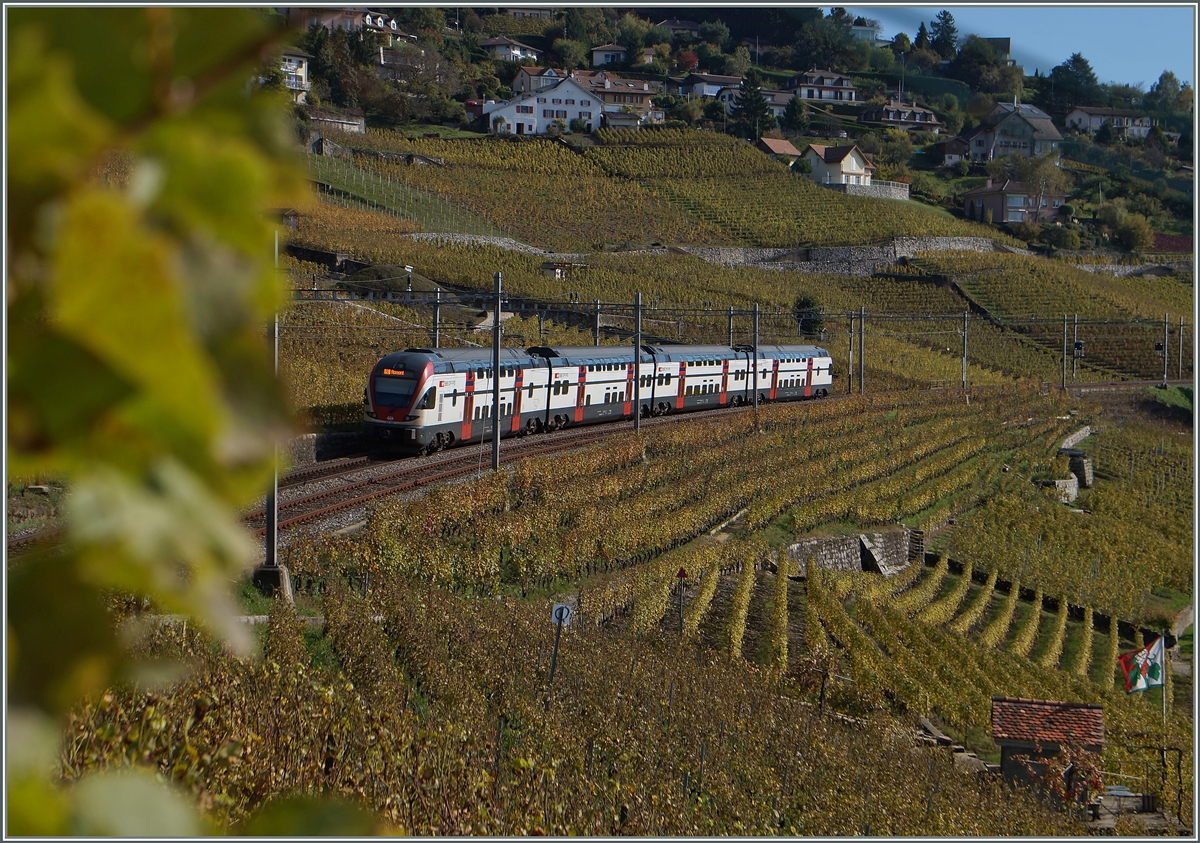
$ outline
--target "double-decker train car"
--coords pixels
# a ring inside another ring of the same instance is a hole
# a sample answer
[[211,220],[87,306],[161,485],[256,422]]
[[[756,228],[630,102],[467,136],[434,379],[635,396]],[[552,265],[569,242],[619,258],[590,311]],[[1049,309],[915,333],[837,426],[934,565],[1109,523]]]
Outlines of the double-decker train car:
[[[753,403],[756,388],[761,402],[826,396],[832,384],[832,361],[826,349],[810,345],[770,345],[729,347],[708,345],[643,346],[634,365],[632,348],[616,346],[561,347],[539,346],[528,349],[501,349],[500,371],[493,374],[492,349],[409,349],[382,357],[372,369],[364,395],[366,432],[372,437],[401,451],[428,453],[460,443],[483,441],[498,428],[502,437],[528,434],[567,426],[630,419],[636,411],[643,417]],[[493,418],[494,376],[499,377],[500,399]],[[634,378],[638,380],[638,406],[634,408]]]

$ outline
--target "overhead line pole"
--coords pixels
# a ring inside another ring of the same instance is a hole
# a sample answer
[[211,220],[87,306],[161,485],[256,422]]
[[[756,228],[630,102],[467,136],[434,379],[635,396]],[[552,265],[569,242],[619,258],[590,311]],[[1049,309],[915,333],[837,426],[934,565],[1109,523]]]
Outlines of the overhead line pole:
[[640,387],[641,381],[640,362],[642,338],[642,293],[638,291],[635,295],[635,314],[633,358],[634,364],[633,395],[633,425],[635,433],[640,432]]
[[860,395],[865,395],[865,306],[860,306],[859,323],[859,389]]
[[1184,333],[1184,320],[1183,316],[1180,316],[1179,329],[1179,341],[1178,364],[1178,379],[1182,380],[1183,374]]
[[1074,314],[1074,327],[1072,351],[1072,381],[1077,381],[1077,364],[1078,356],[1076,350],[1078,347],[1078,313]]
[[759,305],[756,301],[753,310],[753,403],[755,428],[757,431],[759,419],[758,415],[759,397],[758,382],[759,360],[758,352],[759,340]]
[[500,362],[502,273],[498,272],[494,274],[495,311],[493,333],[493,367],[492,375],[493,383],[492,420],[492,470],[498,472],[500,464]]
[[[264,567],[275,569],[278,564],[278,443],[274,445],[273,473],[270,490],[265,503],[265,530]],[[279,329],[278,310],[276,309],[271,331],[273,350],[273,369],[276,380],[278,380],[278,343]],[[277,272],[279,267],[279,234],[276,230],[274,242],[274,265]]]
[[962,388],[965,393],[967,386],[968,354],[968,322],[969,312],[963,312],[963,319],[962,342]]
[[1168,378],[1169,354],[1169,313],[1164,313],[1164,330],[1163,353],[1164,366],[1162,383],[1164,388],[1166,387]]
[[855,333],[854,322],[854,311],[849,312],[849,351],[847,371],[848,387],[848,394],[853,394],[854,372],[854,349],[855,345],[854,340]]
[[1064,313],[1062,321],[1062,364],[1061,389],[1065,391],[1067,382],[1067,354],[1068,332],[1068,316]]

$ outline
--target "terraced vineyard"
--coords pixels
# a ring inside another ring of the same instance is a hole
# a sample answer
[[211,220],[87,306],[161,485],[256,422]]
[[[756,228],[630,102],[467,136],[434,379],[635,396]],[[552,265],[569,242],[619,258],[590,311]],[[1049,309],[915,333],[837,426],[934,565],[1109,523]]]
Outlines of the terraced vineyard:
[[[1011,254],[929,253],[919,256],[918,263],[925,270],[954,278],[969,297],[1005,325],[1052,351],[1062,350],[1062,315],[1070,316],[1069,340],[1075,339],[1074,316],[1080,317],[1079,338],[1086,346],[1086,362],[1110,373],[1127,373],[1144,379],[1163,375],[1163,362],[1155,351],[1155,343],[1163,340],[1163,316],[1173,311],[1176,318],[1191,311],[1191,278],[1110,277],[1081,270],[1057,261]],[[1186,326],[1183,352],[1185,377],[1190,374],[1194,338],[1191,324]],[[1173,324],[1167,344],[1171,361],[1179,354],[1178,324]],[[1176,377],[1179,367],[1170,365],[1169,376]]]
[[[602,144],[576,152],[566,145],[543,139],[419,140],[391,131],[371,131],[364,135],[330,134],[341,146],[373,153],[354,156],[353,163],[314,158],[309,166],[315,177],[417,220],[425,229],[468,234],[500,229],[521,240],[557,251],[581,251],[618,243],[715,244],[786,247],[804,243],[827,245],[860,242],[898,235],[977,236],[1007,238],[981,226],[900,202],[842,195],[812,184],[738,139],[712,132],[670,130],[655,132],[598,132]],[[375,152],[398,156],[414,154],[443,163],[420,166],[396,162]]]
[[[204,667],[196,678],[158,698],[120,689],[75,711],[64,756],[66,775],[117,762],[130,745],[169,770],[179,760],[137,742],[145,723],[182,724],[204,694],[206,717],[186,735],[198,758],[180,782],[215,794],[213,818],[230,830],[242,829],[263,801],[255,782],[357,796],[393,831],[706,833],[730,830],[841,833],[1015,832],[1058,829],[1063,822],[1006,788],[999,808],[989,778],[933,774],[944,754],[920,754],[907,724],[926,714],[985,755],[992,695],[1099,702],[1105,709],[1105,771],[1136,778],[1156,759],[1137,749],[1146,734],[1190,748],[1192,726],[1184,693],[1174,703],[1164,735],[1158,697],[1114,688],[1116,653],[1135,645],[1092,608],[1126,610],[1120,590],[1156,581],[1148,559],[1127,566],[1129,584],[1097,576],[1084,591],[1050,575],[1050,544],[1074,560],[1069,536],[1041,520],[1048,548],[1036,571],[1021,566],[1022,583],[1005,583],[1000,559],[967,557],[961,572],[946,549],[935,566],[911,565],[894,578],[824,571],[809,563],[802,581],[767,538],[865,530],[899,521],[930,530],[957,514],[965,530],[976,529],[967,516],[1057,470],[1056,445],[1078,423],[1064,399],[1010,387],[979,392],[968,405],[956,397],[908,393],[761,409],[759,434],[750,416],[690,421],[560,457],[525,460],[511,469],[431,491],[418,500],[379,505],[362,535],[296,540],[282,559],[326,614],[325,632],[304,637],[298,618],[276,609],[262,667],[226,656],[197,634],[162,625],[143,646],[147,653],[195,658]],[[1146,435],[1135,430],[1097,435],[1110,495],[1121,500],[1163,468],[1181,472],[1190,447],[1182,441],[1133,455],[1129,476],[1115,471],[1121,455]],[[541,594],[576,598],[579,614],[563,640],[553,687],[548,678],[553,632]],[[1164,532],[1187,531],[1188,497],[1155,486],[1143,490],[1172,512]],[[1184,757],[1182,788],[1170,780],[1158,789],[1166,805],[1193,788],[1190,750]],[[825,791],[835,762],[849,789]],[[1094,517],[1107,523],[1122,518],[1092,502]],[[1066,510],[1035,489],[1041,511]],[[364,597],[350,591],[343,581],[372,585]],[[442,804],[486,806],[481,810],[442,811]],[[879,799],[860,799],[868,784],[883,791]],[[1076,620],[1067,603],[1088,608]],[[689,573],[680,596],[677,570]]]
[[[725,268],[686,254],[653,252],[597,253],[576,260],[567,280],[556,280],[541,272],[542,257],[488,245],[444,244],[406,239],[411,222],[387,215],[320,205],[301,218],[294,242],[315,248],[344,251],[370,263],[416,266],[420,274],[451,286],[488,290],[495,271],[504,272],[505,286],[512,295],[561,304],[566,299],[627,303],[640,291],[647,295],[646,330],[675,339],[727,343],[726,306],[744,309],[757,302],[764,308],[764,335],[790,336],[790,304],[799,293],[807,294],[822,304],[827,315],[828,346],[839,356],[843,346],[835,338],[849,330],[848,312],[866,308],[869,336],[891,339],[867,344],[867,365],[877,381],[926,386],[931,382],[960,380],[955,364],[961,354],[961,313],[974,305],[953,287],[919,275],[864,278],[838,275],[816,275],[751,267]],[[971,317],[969,327],[969,383],[986,384],[1012,377],[1057,382],[1062,374],[1061,320],[1039,322]],[[1161,324],[1147,317],[1142,324],[1092,324],[1096,314],[1083,313],[1079,334],[1087,349],[1085,358],[1073,361],[1072,376],[1084,380],[1161,376],[1162,366],[1152,344],[1161,338]],[[1171,299],[1187,288],[1178,278],[1144,285],[1121,279],[1102,279],[1041,259],[1018,258],[1023,274],[995,276],[1025,287],[1024,300],[1059,304],[1056,272],[1075,273],[1077,283],[1100,283],[1113,300],[1102,313],[1115,313],[1118,305],[1138,308],[1134,313],[1148,313],[1163,303],[1144,292],[1150,288]],[[922,264],[963,278],[963,290],[971,287],[965,273],[982,279],[995,260],[997,273],[1010,272],[1013,256],[971,254],[922,259]],[[660,307],[690,310],[661,324],[653,310]],[[1178,342],[1175,328],[1168,343],[1173,377],[1177,372]],[[743,316],[735,327],[740,342],[748,340],[748,321]],[[1190,355],[1192,344],[1190,325],[1185,332],[1184,355]]]
[[[1062,594],[1099,610],[1127,618],[1137,614],[1145,590],[1162,584],[1185,592],[1190,588],[1194,555],[1191,523],[1193,478],[1193,453],[1189,443],[1164,439],[1161,453],[1150,447],[1137,427],[1107,427],[1082,444],[1096,458],[1102,478],[1087,499],[1088,514],[1073,513],[1068,508],[1042,505],[1045,496],[1031,484],[1013,484],[962,520],[953,537],[955,557],[972,562],[981,570],[997,570],[1002,577],[1017,578],[1027,587],[1039,587],[1051,594]],[[1057,476],[1066,477],[1065,458],[1058,458]]]

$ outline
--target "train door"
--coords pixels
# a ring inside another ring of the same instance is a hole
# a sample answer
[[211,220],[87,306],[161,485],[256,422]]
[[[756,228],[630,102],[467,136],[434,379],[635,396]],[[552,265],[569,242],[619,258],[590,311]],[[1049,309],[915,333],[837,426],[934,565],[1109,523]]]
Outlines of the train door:
[[474,403],[475,379],[475,370],[467,370],[466,376],[463,417],[460,438],[463,442],[470,439],[472,435]]
[[582,422],[584,418],[587,367],[583,365],[578,367],[578,393],[576,398],[575,417],[575,422]]
[[811,397],[812,393],[812,385],[813,367],[814,359],[810,356],[807,361],[807,366],[805,380],[804,397]]
[[623,405],[623,413],[625,417],[632,417],[632,412],[634,392],[634,380],[635,376],[636,364],[631,363],[627,365],[627,371],[626,386]]
[[681,361],[678,366],[678,383],[675,401],[676,401],[675,408],[678,410],[684,408],[685,385],[687,374],[687,362]]
[[524,366],[518,365],[515,369],[514,391],[513,400],[511,407],[512,420],[510,429],[512,433],[519,432],[521,423],[522,393],[524,382]]

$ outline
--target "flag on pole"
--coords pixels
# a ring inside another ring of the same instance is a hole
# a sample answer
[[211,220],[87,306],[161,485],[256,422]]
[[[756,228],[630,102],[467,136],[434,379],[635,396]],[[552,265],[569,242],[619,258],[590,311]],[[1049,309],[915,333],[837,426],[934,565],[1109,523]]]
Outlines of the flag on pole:
[[1151,687],[1163,686],[1165,681],[1165,666],[1164,639],[1160,638],[1143,648],[1120,655],[1119,662],[1125,676],[1125,690],[1129,693],[1144,691]]

